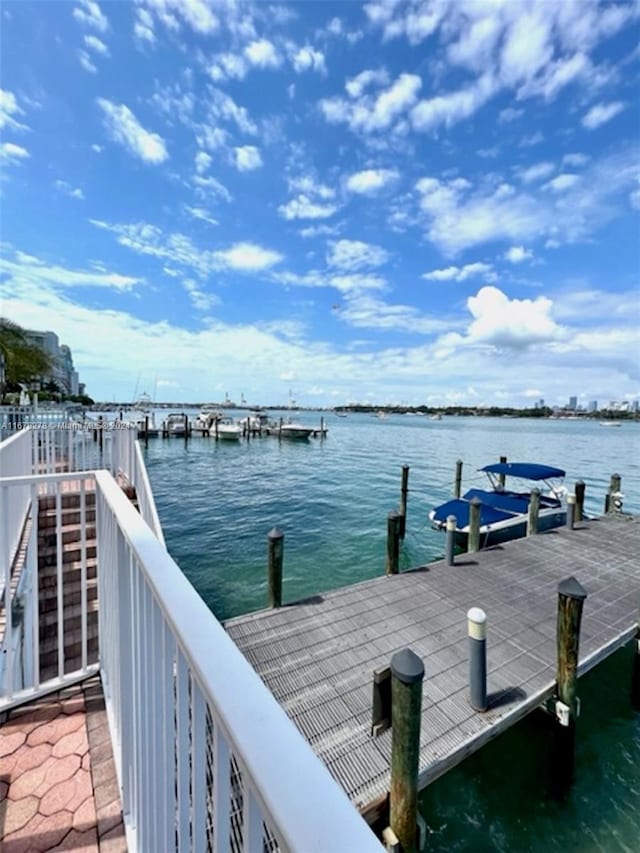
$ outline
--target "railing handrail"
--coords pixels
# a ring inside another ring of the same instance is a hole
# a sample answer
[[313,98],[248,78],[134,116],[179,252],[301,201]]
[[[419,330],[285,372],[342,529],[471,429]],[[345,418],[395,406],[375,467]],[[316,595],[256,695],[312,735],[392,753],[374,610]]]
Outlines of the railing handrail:
[[115,518],[125,539],[132,551],[189,667],[196,678],[214,716],[230,743],[241,767],[250,778],[264,814],[287,850],[309,853],[381,851],[380,844],[338,784],[236,646],[169,554],[106,471],[95,471],[97,485]]
[[[146,520],[149,525],[163,546],[165,545],[165,541],[153,493],[144,461],[139,440],[137,438],[134,442],[133,476],[134,478],[134,484],[139,500],[143,500],[146,506],[146,512],[150,516]],[[140,506],[141,514],[145,514],[142,506]]]

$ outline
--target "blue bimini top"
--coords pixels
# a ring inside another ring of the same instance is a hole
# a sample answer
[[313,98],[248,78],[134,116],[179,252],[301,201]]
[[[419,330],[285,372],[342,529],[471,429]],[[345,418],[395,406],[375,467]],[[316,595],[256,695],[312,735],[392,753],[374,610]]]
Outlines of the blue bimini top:
[[550,466],[533,463],[497,463],[488,465],[478,470],[488,473],[508,475],[537,481],[547,479],[564,477],[566,473],[564,470]]
[[[452,515],[456,517],[457,530],[461,530],[469,525],[469,521],[470,503],[463,499],[453,499],[437,507],[433,511],[432,520],[437,522],[446,523],[447,516]],[[500,510],[485,504],[481,504],[480,525],[482,527],[486,525],[513,518],[515,513]]]

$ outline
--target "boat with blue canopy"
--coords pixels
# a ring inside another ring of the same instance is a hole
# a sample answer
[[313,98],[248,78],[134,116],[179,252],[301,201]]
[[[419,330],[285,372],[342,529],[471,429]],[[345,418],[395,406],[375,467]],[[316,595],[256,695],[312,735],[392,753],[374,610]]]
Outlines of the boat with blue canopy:
[[[490,483],[490,489],[472,488],[461,497],[450,500],[434,508],[428,515],[435,529],[445,530],[447,516],[454,516],[456,520],[455,543],[460,548],[467,550],[471,501],[475,498],[480,501],[480,544],[482,548],[526,536],[532,485],[546,485],[546,491],[540,491],[538,531],[542,532],[564,525],[566,521],[566,507],[562,501],[567,492],[562,482],[566,472],[560,468],[536,463],[520,462],[499,462],[477,469],[486,474]],[[507,489],[506,477],[529,482],[529,489],[517,484]]]

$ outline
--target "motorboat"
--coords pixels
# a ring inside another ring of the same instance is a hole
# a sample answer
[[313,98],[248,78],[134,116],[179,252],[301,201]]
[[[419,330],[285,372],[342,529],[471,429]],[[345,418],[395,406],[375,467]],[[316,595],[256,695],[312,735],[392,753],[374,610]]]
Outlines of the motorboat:
[[205,432],[209,432],[215,421],[221,418],[222,415],[217,406],[205,404],[201,409],[194,422],[194,428],[199,431]]
[[252,432],[260,432],[268,427],[269,421],[269,416],[267,412],[262,410],[254,410],[249,412],[247,416],[239,421],[242,426]]
[[170,437],[184,437],[186,433],[186,417],[184,413],[169,413],[163,423],[163,432],[167,434]]
[[224,440],[239,440],[243,433],[243,427],[238,423],[234,422],[232,418],[227,416],[215,418],[209,429],[209,435]]
[[286,422],[281,421],[271,423],[268,430],[269,434],[288,439],[308,439],[314,431],[314,427],[310,427],[290,420]]
[[156,437],[159,431],[155,419],[151,397],[144,392],[133,404],[131,409],[128,413],[128,421],[136,428],[138,432],[144,435],[148,431],[148,437]]
[[606,421],[601,421],[599,422],[600,426],[607,427],[620,427],[622,423],[621,421],[617,420],[604,420]]
[[455,544],[462,549],[467,550],[471,501],[476,497],[480,502],[480,546],[484,547],[526,536],[532,485],[529,490],[506,488],[506,476],[537,485],[541,483],[546,486],[546,493],[541,490],[538,521],[538,531],[543,532],[566,524],[566,507],[563,501],[566,491],[562,483],[565,473],[562,469],[537,463],[500,462],[477,469],[487,474],[490,484],[488,489],[470,489],[460,498],[454,498],[433,509],[428,515],[435,529],[445,530],[447,517],[452,516],[456,517]]

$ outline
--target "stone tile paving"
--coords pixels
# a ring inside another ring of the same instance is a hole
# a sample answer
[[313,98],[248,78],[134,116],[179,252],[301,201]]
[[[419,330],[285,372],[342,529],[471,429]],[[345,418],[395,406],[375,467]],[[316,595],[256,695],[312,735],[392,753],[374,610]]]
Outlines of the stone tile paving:
[[101,685],[98,676],[79,684],[9,712],[0,729],[0,850],[4,853],[39,853],[68,850],[85,853],[127,853],[120,800]]

